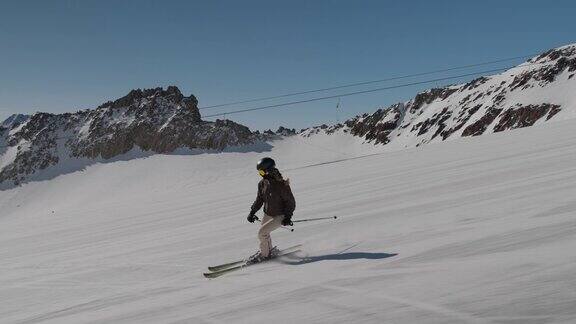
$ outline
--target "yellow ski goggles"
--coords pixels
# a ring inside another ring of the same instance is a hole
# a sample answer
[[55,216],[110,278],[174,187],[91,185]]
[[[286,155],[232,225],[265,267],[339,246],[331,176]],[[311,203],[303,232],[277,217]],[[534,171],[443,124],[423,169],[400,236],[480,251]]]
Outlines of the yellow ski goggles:
[[262,170],[258,170],[258,172],[260,175],[260,176],[264,177],[266,175],[266,171]]

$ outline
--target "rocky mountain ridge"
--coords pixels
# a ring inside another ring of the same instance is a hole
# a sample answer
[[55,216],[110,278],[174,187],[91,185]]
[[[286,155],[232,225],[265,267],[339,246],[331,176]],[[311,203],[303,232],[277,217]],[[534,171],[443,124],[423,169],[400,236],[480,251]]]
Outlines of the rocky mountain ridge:
[[530,126],[547,121],[576,117],[576,43],[550,50],[516,67],[497,75],[484,76],[463,84],[431,89],[418,94],[411,100],[380,109],[371,114],[363,114],[336,125],[324,125],[302,130],[298,135],[307,137],[322,133],[330,135],[336,132],[343,132],[364,138],[367,142],[407,147],[461,137],[472,136]]
[[166,89],[159,88],[131,91],[125,96],[114,101],[106,102],[95,109],[61,114],[39,113],[29,116],[12,117],[0,126],[0,183],[8,181],[18,184],[36,172],[58,164],[67,159],[108,159],[127,153],[136,148],[156,153],[169,153],[179,148],[221,150],[226,147],[250,144],[259,139],[257,134],[252,132],[246,127],[228,120],[204,121],[200,118],[197,99],[193,95],[185,97],[177,87],[171,86]]

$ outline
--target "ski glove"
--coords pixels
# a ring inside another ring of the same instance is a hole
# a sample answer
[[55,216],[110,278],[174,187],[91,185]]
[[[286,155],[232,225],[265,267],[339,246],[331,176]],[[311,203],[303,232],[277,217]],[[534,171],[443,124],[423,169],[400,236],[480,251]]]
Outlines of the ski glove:
[[292,215],[285,215],[282,221],[282,225],[285,226],[293,226],[293,222],[291,221]]
[[258,219],[256,215],[252,213],[250,213],[247,218],[248,222],[252,223]]

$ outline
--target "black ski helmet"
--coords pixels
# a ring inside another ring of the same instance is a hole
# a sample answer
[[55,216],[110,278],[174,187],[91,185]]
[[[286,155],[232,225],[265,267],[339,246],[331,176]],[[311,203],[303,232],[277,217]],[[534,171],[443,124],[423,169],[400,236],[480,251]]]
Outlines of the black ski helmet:
[[262,158],[257,164],[257,170],[262,170],[266,172],[267,172],[273,168],[275,167],[275,162],[272,158],[268,157],[264,157],[266,158]]

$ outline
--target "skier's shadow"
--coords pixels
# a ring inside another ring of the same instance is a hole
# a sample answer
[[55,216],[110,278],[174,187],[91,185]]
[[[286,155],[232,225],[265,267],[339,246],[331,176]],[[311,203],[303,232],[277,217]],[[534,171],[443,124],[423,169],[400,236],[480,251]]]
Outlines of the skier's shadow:
[[294,265],[299,265],[322,261],[335,261],[354,260],[361,259],[376,260],[388,258],[398,255],[397,253],[379,253],[357,252],[351,252],[349,253],[341,253],[324,255],[303,257],[296,260],[283,260],[283,263]]

